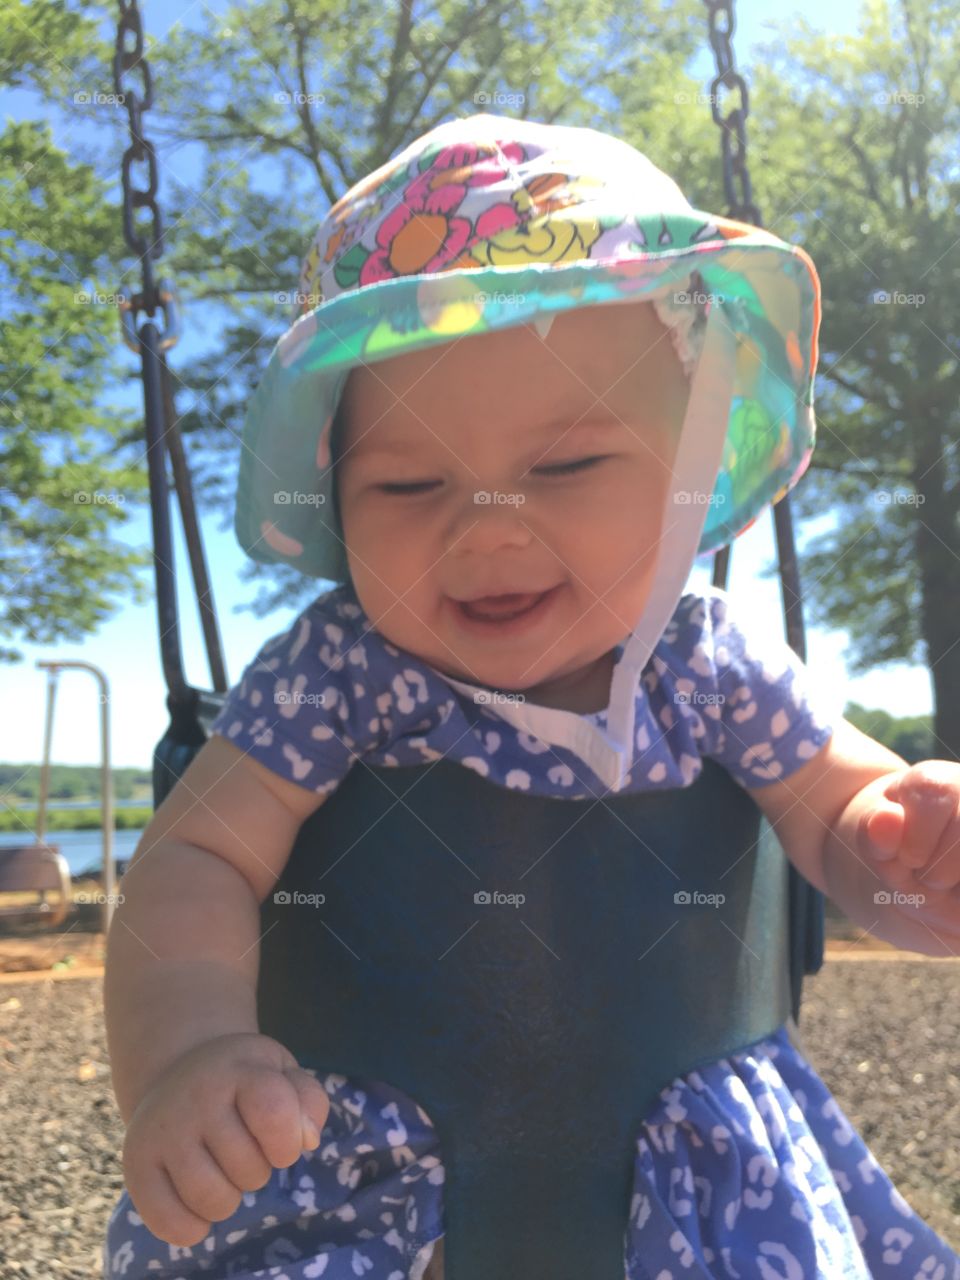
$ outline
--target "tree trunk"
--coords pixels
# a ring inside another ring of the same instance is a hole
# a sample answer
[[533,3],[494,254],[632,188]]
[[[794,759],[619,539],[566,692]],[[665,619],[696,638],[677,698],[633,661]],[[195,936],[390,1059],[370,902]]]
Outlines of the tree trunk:
[[917,498],[916,549],[922,600],[922,628],[933,687],[935,748],[936,758],[960,761],[960,595],[960,541],[956,498],[948,492],[944,449],[952,424],[946,421],[942,430],[939,411],[928,407],[925,413],[918,413],[913,420],[917,423],[914,480]]

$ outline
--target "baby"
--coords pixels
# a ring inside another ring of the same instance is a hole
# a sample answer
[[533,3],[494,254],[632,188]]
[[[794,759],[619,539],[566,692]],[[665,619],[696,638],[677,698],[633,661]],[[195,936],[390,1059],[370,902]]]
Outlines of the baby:
[[[803,666],[782,641],[758,635],[724,591],[680,594],[711,519],[718,546],[784,488],[765,477],[757,500],[731,514],[732,533],[705,501],[736,466],[727,420],[747,378],[783,380],[773,351],[735,341],[716,301],[628,292],[593,306],[583,281],[561,306],[483,330],[430,313],[442,340],[402,347],[417,327],[396,293],[393,353],[370,342],[324,383],[320,440],[308,441],[331,498],[330,512],[282,510],[247,537],[293,563],[307,563],[311,522],[325,531],[314,565],[343,563],[337,582],[262,649],[216,720],[213,733],[147,827],[127,872],[109,936],[104,993],[114,1090],[127,1129],[122,1159],[126,1190],[112,1218],[104,1263],[106,1277],[247,1275],[278,1262],[290,1280],[441,1276],[438,1162],[427,1117],[401,1094],[355,1094],[342,1076],[320,1081],[256,1025],[259,907],[283,870],[298,831],[358,759],[401,765],[448,756],[498,785],[575,798],[625,790],[690,786],[705,755],[720,761],[755,799],[799,871],[865,927],[905,948],[951,955],[960,936],[959,766],[940,760],[913,767],[841,719],[830,725]],[[577,249],[551,262],[576,262],[603,219],[569,194],[591,189],[588,163],[574,184],[571,159],[533,178],[522,167],[560,134],[590,134],[600,170],[606,135],[478,116],[440,127],[354,190],[352,236],[331,210],[326,255],[314,252],[306,273],[335,260],[342,291],[382,288],[374,327],[399,276],[477,270],[539,237]],[[798,1258],[820,1229],[858,1250],[836,1183],[834,1215],[821,1192],[804,1225],[794,1212],[759,1224],[758,1239],[788,1239]],[[787,426],[769,418],[773,453],[792,475],[810,454],[779,396]],[[782,341],[801,413],[816,327]],[[251,466],[288,477],[306,474],[303,450],[282,464],[265,433],[250,437]],[[313,300],[271,369],[308,360],[307,342],[318,329]],[[508,194],[459,229],[451,187],[491,196],[498,181]],[[350,1152],[379,1163],[381,1195],[351,1198]],[[955,1257],[918,1219],[917,1261]],[[827,1149],[829,1127],[797,1136],[836,1170],[847,1156]],[[650,1263],[671,1241],[641,1237],[641,1221],[632,1223],[634,1256]],[[757,1047],[757,1059],[780,1055],[784,1082],[792,1048],[786,1040]],[[416,1199],[422,1225],[406,1233],[395,1206]],[[638,216],[631,223],[635,256],[656,257]],[[293,1187],[308,1172],[316,1201],[307,1217]],[[788,309],[761,280],[769,310],[782,324]],[[695,244],[728,247],[714,220]],[[330,315],[331,347],[357,337]],[[775,326],[739,314],[744,332],[774,334]],[[399,1140],[373,1138],[378,1116],[388,1116]],[[745,1143],[765,1122],[747,1115],[736,1129]],[[424,251],[409,232],[411,208],[430,244]],[[728,223],[724,235],[774,240]],[[739,437],[740,452],[761,454],[755,438]],[[891,906],[877,906],[876,891],[893,891]],[[396,192],[396,209],[374,202]]]

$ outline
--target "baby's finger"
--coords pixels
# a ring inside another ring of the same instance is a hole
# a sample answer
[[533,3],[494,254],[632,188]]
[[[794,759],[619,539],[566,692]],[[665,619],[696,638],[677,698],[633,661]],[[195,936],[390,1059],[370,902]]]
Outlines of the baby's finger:
[[[906,865],[915,869],[925,866],[936,849],[947,826],[957,813],[956,771],[949,762],[925,761],[904,770],[886,796],[904,808],[905,822],[899,856]],[[946,764],[946,769],[939,768],[941,763]]]
[[[313,1075],[299,1067],[298,1069],[284,1072],[296,1089],[300,1101],[301,1117],[304,1130],[302,1146],[306,1149],[313,1149],[319,1144],[320,1134],[329,1117],[330,1104],[328,1095]],[[311,1126],[315,1133],[315,1138],[311,1130]]]
[[211,1222],[197,1215],[184,1203],[166,1170],[160,1164],[125,1170],[124,1181],[134,1207],[149,1231],[159,1239],[182,1248],[197,1245],[208,1235],[211,1229]]
[[960,817],[954,817],[942,835],[939,844],[922,870],[916,873],[919,883],[925,887],[934,890],[951,890],[960,884]]
[[864,837],[859,843],[863,846],[862,851],[879,862],[886,862],[894,859],[900,846],[904,830],[904,812],[902,807],[885,800],[879,800],[875,808],[862,819],[861,832]]
[[251,1134],[238,1111],[234,1107],[205,1130],[204,1139],[211,1154],[230,1183],[241,1192],[259,1190],[269,1181],[273,1168],[255,1137]]
[[286,1071],[266,1069],[246,1073],[238,1083],[235,1095],[235,1104],[240,1117],[266,1157],[274,1168],[287,1168],[299,1158],[303,1150],[300,1104],[297,1090]]
[[164,1167],[184,1205],[197,1216],[210,1222],[224,1221],[235,1213],[242,1200],[242,1193],[227,1177],[212,1154],[198,1138],[191,1143],[189,1149],[165,1161]]

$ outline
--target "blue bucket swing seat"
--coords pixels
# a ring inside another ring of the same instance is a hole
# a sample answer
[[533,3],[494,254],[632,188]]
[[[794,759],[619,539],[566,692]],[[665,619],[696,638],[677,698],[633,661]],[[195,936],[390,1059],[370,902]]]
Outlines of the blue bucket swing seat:
[[[286,1045],[305,1068],[387,1082],[417,1101],[435,1124],[443,1169],[446,1280],[522,1280],[536,1274],[559,1280],[621,1280],[636,1138],[643,1116],[674,1077],[747,1046],[798,1015],[801,978],[822,964],[822,897],[794,870],[755,803],[719,765],[706,758],[699,779],[681,791],[618,794],[598,800],[558,800],[507,790],[450,761],[392,769],[356,764],[330,798],[301,828],[287,865],[261,909],[260,1029]],[[155,751],[156,803],[194,752],[168,734]],[[323,896],[313,910],[290,911],[283,899],[298,893]],[[677,912],[674,895],[694,888],[703,896]],[[524,896],[520,904],[482,901],[491,892]],[[196,709],[212,719],[217,700],[205,694]]]

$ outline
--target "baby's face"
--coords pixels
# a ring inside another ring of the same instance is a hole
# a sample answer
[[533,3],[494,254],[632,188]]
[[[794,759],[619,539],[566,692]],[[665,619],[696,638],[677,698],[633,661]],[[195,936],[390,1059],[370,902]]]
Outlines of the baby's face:
[[[689,390],[668,334],[649,303],[628,303],[560,313],[544,341],[531,325],[488,333],[353,369],[344,390],[344,433],[338,465],[339,498],[350,571],[361,604],[373,624],[389,640],[457,679],[505,690],[535,692],[595,664],[632,631],[647,599],[665,520],[664,504]],[[516,622],[482,622],[466,615],[462,602],[482,596],[548,592],[552,594]]]

